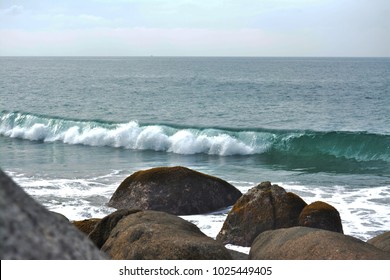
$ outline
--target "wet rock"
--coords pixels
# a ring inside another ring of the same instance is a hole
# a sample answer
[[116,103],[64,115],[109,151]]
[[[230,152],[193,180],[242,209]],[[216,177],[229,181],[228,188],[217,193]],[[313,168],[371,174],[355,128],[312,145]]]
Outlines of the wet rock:
[[[112,214],[103,219],[107,225],[112,224],[109,236],[99,239],[104,241],[100,249],[105,252],[113,259],[124,260],[124,259],[143,260],[184,260],[207,259],[221,260],[232,258],[228,251],[224,246],[213,239],[205,235],[193,224],[179,217],[163,212],[149,210],[134,212],[129,211],[127,216],[125,210],[118,210],[121,212]],[[95,236],[94,230],[89,236]],[[110,221],[111,216],[115,221]],[[99,230],[99,224],[95,229]]]
[[106,257],[84,234],[79,231],[60,215],[52,213],[39,204],[27,194],[5,174],[0,169],[0,259],[23,259],[27,260],[34,259],[42,259],[46,260],[55,259],[78,259],[82,260],[87,259],[105,259]]
[[322,229],[336,232],[343,233],[342,223],[341,220],[340,215],[336,208],[324,202],[320,201],[316,201],[306,206],[302,211],[299,217],[299,226],[303,226]]
[[160,167],[136,172],[124,180],[117,189],[109,201],[108,205],[117,209],[136,208],[146,210],[164,211],[176,215],[186,215],[206,213],[220,209],[234,204],[241,195],[241,192],[232,185],[221,179],[211,176],[183,167],[178,166],[176,167]]
[[293,227],[291,228],[272,230],[261,233],[254,241],[250,250],[249,259],[288,260],[368,260],[390,259],[390,254],[379,249],[374,246],[353,237],[339,233],[315,228],[301,227]]
[[306,204],[300,197],[295,194],[286,191],[281,187],[277,185],[273,185],[269,182],[264,182],[251,189],[236,202],[226,218],[222,228],[216,239],[226,244],[232,244],[249,247],[258,234],[266,230],[289,227],[298,225],[298,218],[300,213]]

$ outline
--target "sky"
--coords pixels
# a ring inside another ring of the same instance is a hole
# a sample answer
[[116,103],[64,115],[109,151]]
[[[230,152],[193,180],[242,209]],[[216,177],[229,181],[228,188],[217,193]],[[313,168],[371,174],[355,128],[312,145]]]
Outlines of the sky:
[[205,0],[70,0],[64,1],[52,0],[0,0],[0,56],[201,56],[287,56],[390,57],[390,0]]

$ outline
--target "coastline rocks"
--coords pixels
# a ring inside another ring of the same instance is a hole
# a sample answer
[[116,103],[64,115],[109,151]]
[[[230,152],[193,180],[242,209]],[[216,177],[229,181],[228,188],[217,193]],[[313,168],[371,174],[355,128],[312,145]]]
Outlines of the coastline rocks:
[[249,259],[288,260],[359,260],[364,259],[369,260],[390,259],[390,253],[384,251],[379,249],[374,246],[353,237],[331,231],[305,227],[292,227],[292,228],[273,230],[261,233],[253,242],[249,255]]
[[256,236],[262,232],[268,230],[296,226],[298,225],[298,218],[302,210],[307,204],[298,196],[292,193],[286,191],[281,187],[277,185],[273,185],[269,182],[264,182],[251,189],[236,202],[226,218],[222,228],[216,239],[228,245],[228,243],[247,247],[251,245]]
[[123,181],[114,193],[107,205],[116,209],[135,208],[145,210],[151,210],[162,211],[176,215],[188,215],[205,213],[210,212],[233,205],[242,195],[240,191],[230,184],[221,179],[198,172],[184,167],[177,166],[175,167],[160,167],[147,170],[142,170],[134,173]]
[[76,228],[82,232],[87,235],[95,228],[96,224],[100,222],[102,220],[99,218],[92,218],[90,219],[86,219],[78,221],[73,221],[72,223]]
[[0,169],[0,259],[20,259],[29,260],[33,259],[50,260],[81,259],[79,260],[94,259],[105,259],[106,257],[86,236],[75,228],[61,215],[56,214],[49,211],[40,205],[27,194],[4,173]]
[[141,211],[123,210],[119,210],[104,218],[101,222],[110,227],[97,225],[94,231],[91,232],[90,237],[96,239],[99,228],[112,228],[102,233],[106,236],[98,239],[101,246],[101,250],[108,254],[112,259],[123,260],[184,260],[207,259],[217,260],[232,259],[228,251],[224,246],[213,239],[205,235],[193,224],[181,218],[167,213],[150,210]]
[[299,226],[309,227],[322,229],[336,232],[343,233],[342,223],[339,212],[332,206],[324,202],[320,201],[316,201],[304,207],[299,217]]
[[388,231],[373,238],[366,242],[382,250],[390,253],[390,231]]

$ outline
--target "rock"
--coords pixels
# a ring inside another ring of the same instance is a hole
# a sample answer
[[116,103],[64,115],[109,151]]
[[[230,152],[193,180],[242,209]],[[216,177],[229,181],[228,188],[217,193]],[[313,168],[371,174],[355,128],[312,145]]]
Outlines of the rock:
[[94,229],[90,232],[89,237],[95,244],[99,249],[102,247],[110,235],[110,234],[112,230],[122,218],[128,215],[136,213],[142,210],[134,209],[121,209],[105,217],[96,225]]
[[389,231],[372,238],[366,242],[384,251],[389,252],[390,252],[390,231]]
[[[134,212],[129,211],[126,216],[125,210],[119,210],[119,214],[115,212],[101,220],[107,225],[112,225],[108,237],[100,238],[100,241],[105,240],[100,249],[107,253],[112,259],[123,260],[183,260],[206,259],[220,260],[232,258],[228,251],[224,246],[213,239],[205,235],[193,224],[179,217],[163,212],[149,210]],[[99,230],[99,223],[93,232],[91,232],[90,237],[97,236],[94,231]],[[110,221],[111,217],[115,220]]]
[[261,233],[254,241],[250,250],[249,259],[288,260],[350,260],[373,259],[377,260],[382,259],[390,259],[390,254],[356,238],[339,233],[315,228],[301,227],[293,227],[291,228],[272,230]]
[[102,219],[96,218],[92,218],[90,219],[86,219],[79,221],[73,221],[72,224],[82,232],[87,235],[89,235],[89,234],[101,220]]
[[90,259],[105,259],[106,255],[99,251],[93,243],[83,234],[62,217],[57,214],[52,213],[39,204],[27,194],[5,174],[0,170],[0,253],[0,259],[4,260],[7,259],[42,259],[46,260],[53,259],[77,259],[81,260]]
[[249,255],[248,254],[233,250],[228,249],[229,252],[233,260],[248,260]]
[[269,182],[264,182],[251,189],[236,202],[226,218],[222,228],[216,239],[226,244],[233,244],[247,247],[251,245],[256,236],[262,232],[267,230],[294,226],[298,225],[298,218],[301,211],[307,204],[298,196],[292,193],[286,191],[281,187],[277,185],[273,185]]
[[339,212],[332,206],[324,202],[320,201],[316,201],[306,206],[302,211],[299,217],[299,226],[309,227],[322,229],[336,232],[343,233],[342,223]]
[[177,215],[186,215],[206,213],[233,205],[242,194],[239,190],[225,181],[184,167],[176,166],[178,167],[160,167],[136,172],[124,180],[117,189],[109,201],[108,206],[118,209],[133,208],[138,208],[144,210],[151,210],[162,211]]
[[49,211],[49,212],[54,214],[55,215],[56,215],[62,219],[67,222],[69,222],[69,219],[64,215],[60,213],[52,211]]

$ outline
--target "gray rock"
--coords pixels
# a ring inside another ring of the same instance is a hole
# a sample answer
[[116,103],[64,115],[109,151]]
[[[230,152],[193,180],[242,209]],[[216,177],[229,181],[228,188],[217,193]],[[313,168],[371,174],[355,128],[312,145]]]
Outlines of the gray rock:
[[106,255],[99,251],[95,245],[84,234],[80,232],[72,225],[59,215],[52,213],[39,204],[27,194],[4,173],[0,170],[0,259],[43,259],[47,260],[56,259],[105,259]]
[[261,233],[253,242],[249,255],[249,259],[298,260],[377,260],[390,259],[390,254],[356,238],[339,233],[315,228],[303,227],[293,227],[291,228],[272,230]]

